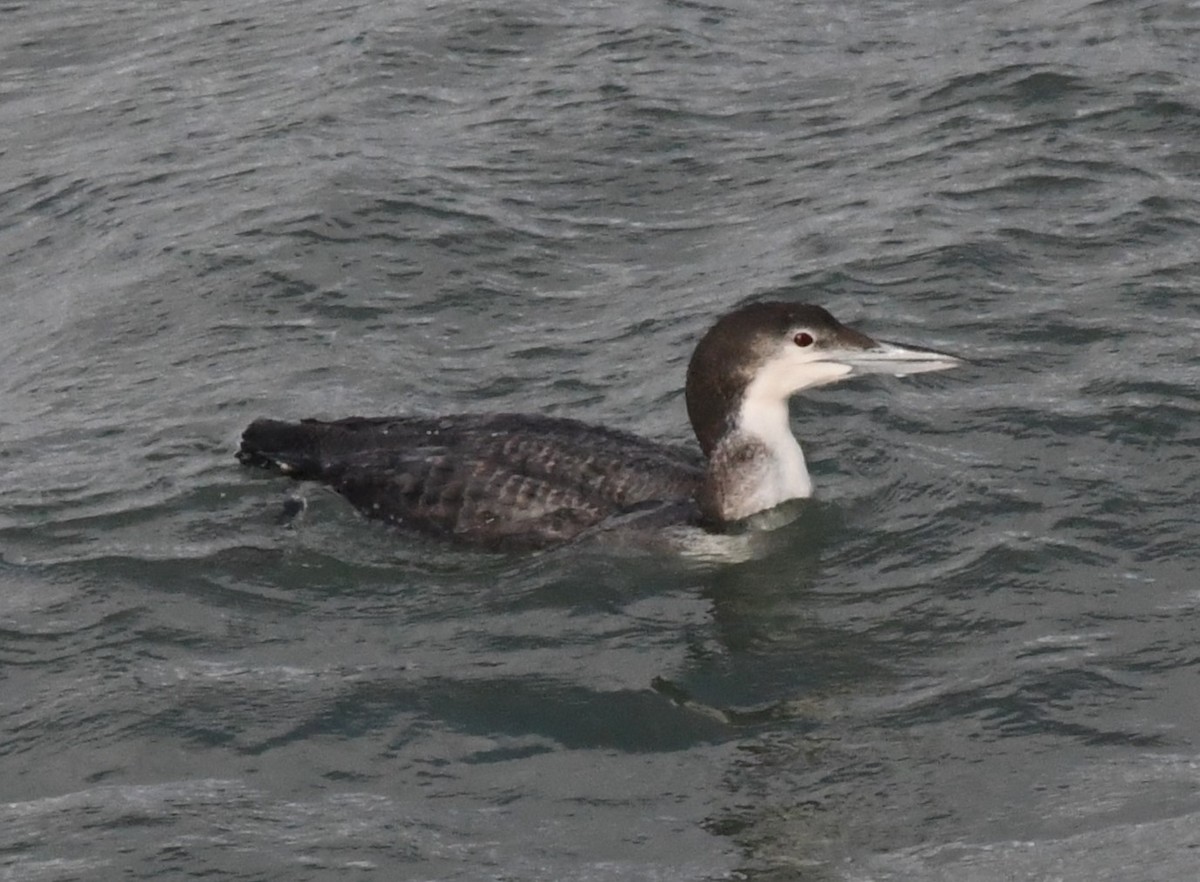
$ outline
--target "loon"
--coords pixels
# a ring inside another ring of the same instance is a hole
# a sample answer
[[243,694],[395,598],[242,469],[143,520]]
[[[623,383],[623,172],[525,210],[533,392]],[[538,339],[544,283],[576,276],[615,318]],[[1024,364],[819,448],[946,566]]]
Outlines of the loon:
[[656,506],[675,506],[687,522],[715,532],[788,501],[812,496],[812,483],[801,448],[789,426],[788,400],[794,393],[864,373],[911,374],[950,368],[963,362],[947,353],[877,340],[840,323],[821,306],[783,302],[754,302],[722,316],[698,342],[686,372],[685,406],[701,451],[659,443],[629,433],[572,419],[511,413],[408,416],[289,421],[257,419],[245,430],[237,457],[243,464],[329,485],[366,516],[420,532],[494,550],[543,547],[568,541],[625,515]]

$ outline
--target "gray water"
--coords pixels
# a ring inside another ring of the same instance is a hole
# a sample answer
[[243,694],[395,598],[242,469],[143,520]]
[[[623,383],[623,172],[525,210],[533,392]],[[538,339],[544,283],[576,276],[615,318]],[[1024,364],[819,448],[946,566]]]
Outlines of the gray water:
[[[1011,880],[1194,880],[1200,842],[1198,494],[1200,145],[1200,7],[1148,2],[565,3],[148,2],[12,0],[0,6],[0,804],[0,879]],[[719,564],[585,546],[503,557],[442,548],[361,520],[337,497],[314,490],[298,523],[276,523],[288,483],[240,469],[231,454],[252,417],[520,409],[586,418],[678,443],[691,440],[679,390],[692,343],[719,312],[766,297],[819,302],[866,332],[959,352],[973,363],[943,375],[859,380],[812,392],[792,408],[821,495],[748,562]]]

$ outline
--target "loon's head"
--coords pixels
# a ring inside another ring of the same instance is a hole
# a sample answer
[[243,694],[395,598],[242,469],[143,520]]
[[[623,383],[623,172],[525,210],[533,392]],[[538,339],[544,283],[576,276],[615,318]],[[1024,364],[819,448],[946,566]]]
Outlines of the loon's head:
[[[710,483],[722,481],[729,486],[710,488],[714,500],[700,500],[708,516],[718,520],[736,519],[791,498],[809,496],[812,489],[801,451],[789,428],[787,400],[799,391],[863,373],[909,374],[950,368],[962,362],[956,357],[931,350],[876,340],[842,324],[821,306],[780,302],[746,304],[719,319],[698,343],[687,371],[686,407],[699,443],[710,462]],[[719,469],[731,474],[713,475],[714,455],[721,452]],[[737,487],[732,473],[742,471]],[[753,468],[742,463],[753,460]]]

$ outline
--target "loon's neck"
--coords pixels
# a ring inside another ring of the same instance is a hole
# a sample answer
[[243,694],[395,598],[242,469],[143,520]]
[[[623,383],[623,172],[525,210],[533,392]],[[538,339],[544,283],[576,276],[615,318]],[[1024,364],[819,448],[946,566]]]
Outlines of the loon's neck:
[[708,462],[702,487],[697,497],[704,518],[719,522],[736,521],[776,506],[791,499],[809,497],[812,493],[812,485],[802,450],[790,429],[787,401],[774,395],[755,396],[752,384],[724,433],[709,453]]

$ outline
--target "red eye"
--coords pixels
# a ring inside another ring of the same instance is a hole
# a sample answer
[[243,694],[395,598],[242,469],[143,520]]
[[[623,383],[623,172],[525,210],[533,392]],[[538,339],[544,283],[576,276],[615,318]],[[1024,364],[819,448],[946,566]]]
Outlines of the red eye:
[[796,333],[793,339],[795,344],[800,347],[807,347],[813,344],[814,340],[813,336],[807,332],[803,331]]

